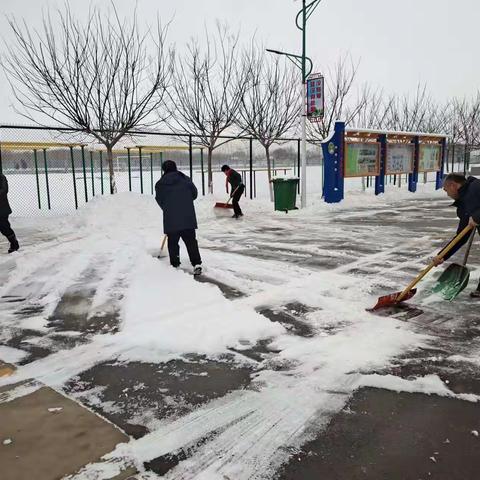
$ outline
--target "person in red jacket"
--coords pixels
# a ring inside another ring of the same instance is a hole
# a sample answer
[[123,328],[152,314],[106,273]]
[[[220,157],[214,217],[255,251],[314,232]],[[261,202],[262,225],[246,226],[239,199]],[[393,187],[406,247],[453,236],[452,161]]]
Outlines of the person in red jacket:
[[226,176],[226,181],[230,184],[231,188],[231,192],[230,196],[232,199],[232,203],[234,211],[234,215],[231,217],[237,219],[244,215],[240,207],[239,202],[245,189],[245,185],[243,183],[241,174],[236,171],[232,169],[227,165],[223,165],[221,168],[222,172],[224,172]]

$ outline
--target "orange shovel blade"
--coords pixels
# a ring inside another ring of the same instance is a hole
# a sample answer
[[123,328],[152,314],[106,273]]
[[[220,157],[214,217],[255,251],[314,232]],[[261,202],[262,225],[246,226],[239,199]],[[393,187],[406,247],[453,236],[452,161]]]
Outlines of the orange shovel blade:
[[214,208],[229,208],[233,209],[233,205],[228,203],[217,202],[214,206]]
[[393,306],[410,299],[416,294],[417,289],[411,289],[408,294],[404,296],[400,302],[398,302],[398,298],[402,292],[397,292],[387,295],[379,297],[379,298],[376,304],[373,308],[367,309],[369,311],[374,311],[379,309],[388,307]]

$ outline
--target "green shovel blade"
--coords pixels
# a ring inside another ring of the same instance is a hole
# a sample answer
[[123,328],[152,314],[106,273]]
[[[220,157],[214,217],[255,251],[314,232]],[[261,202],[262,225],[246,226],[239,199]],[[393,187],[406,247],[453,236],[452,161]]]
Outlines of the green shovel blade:
[[469,270],[464,266],[456,264],[451,264],[441,275],[437,281],[437,285],[431,290],[436,293],[440,293],[445,300],[452,301],[458,296],[460,292],[464,290],[468,284],[470,275]]

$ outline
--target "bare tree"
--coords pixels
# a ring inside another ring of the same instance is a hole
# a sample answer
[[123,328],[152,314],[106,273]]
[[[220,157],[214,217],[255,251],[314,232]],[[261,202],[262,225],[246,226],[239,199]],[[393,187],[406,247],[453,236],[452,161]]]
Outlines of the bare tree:
[[469,100],[465,98],[462,99],[454,98],[454,124],[458,132],[458,136],[464,143],[464,173],[468,169],[470,148],[479,146],[480,142],[480,92],[477,92],[477,96]]
[[207,147],[208,155],[208,184],[209,192],[213,193],[212,152],[225,142],[219,142],[219,137],[234,126],[242,98],[247,87],[249,68],[246,56],[240,51],[238,43],[238,35],[231,35],[227,27],[217,24],[216,36],[212,38],[207,32],[204,52],[195,39],[190,42],[186,55],[177,60],[174,87],[171,97],[170,108],[171,117],[169,124],[173,131],[178,134],[190,134],[194,136],[192,142]]
[[387,121],[389,112],[393,101],[393,97],[385,98],[385,91],[372,88],[366,84],[363,86],[357,101],[355,102],[358,106],[356,115],[350,120],[349,125],[356,128],[379,129],[384,129]]
[[41,123],[35,114],[51,119],[64,126],[77,128],[93,136],[106,147],[110,174],[110,193],[116,192],[112,153],[113,148],[121,138],[134,128],[147,126],[158,119],[150,119],[151,113],[162,107],[164,94],[171,74],[173,51],[165,48],[166,29],[161,26],[158,20],[155,29],[142,32],[139,27],[135,13],[130,21],[120,20],[115,9],[113,19],[96,9],[90,10],[85,24],[73,17],[67,4],[63,11],[57,10],[57,23],[53,22],[49,14],[43,18],[43,29],[32,33],[25,21],[19,22],[13,18],[9,18],[9,24],[14,36],[14,42],[7,46],[7,52],[2,61],[16,98],[25,109],[21,114],[37,123]]
[[293,128],[298,121],[300,112],[300,100],[298,72],[294,66],[286,65],[277,58],[271,59],[266,57],[261,53],[262,49],[256,51],[253,47],[251,57],[251,70],[248,88],[242,97],[237,122],[240,128],[259,141],[265,150],[270,194],[270,198],[273,202],[273,193],[271,185],[272,176],[270,150],[272,144]]
[[418,85],[413,98],[408,95],[401,96],[395,95],[389,98],[387,116],[385,126],[387,130],[418,132],[425,131],[425,126],[428,119],[428,114],[431,103],[427,90],[426,85]]

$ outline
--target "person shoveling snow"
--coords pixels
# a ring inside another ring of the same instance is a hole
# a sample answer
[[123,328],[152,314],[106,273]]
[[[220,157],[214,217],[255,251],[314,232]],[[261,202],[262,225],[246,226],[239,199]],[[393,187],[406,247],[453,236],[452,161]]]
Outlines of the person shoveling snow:
[[179,243],[180,237],[186,246],[190,261],[194,269],[194,275],[200,275],[202,271],[202,262],[196,238],[196,229],[198,228],[194,205],[194,201],[198,195],[197,189],[189,177],[177,170],[176,162],[167,159],[162,165],[163,177],[155,184],[156,200],[163,211],[164,234],[168,236],[168,248],[171,265],[176,268],[180,266]]
[[[433,258],[431,262],[403,291],[381,296],[374,307],[366,310],[372,311],[382,308],[391,306],[410,299],[415,295],[416,291],[413,287],[433,268],[438,266],[453,255],[464,245],[469,242],[463,265],[454,264],[449,266],[439,279],[439,283],[433,291],[442,293],[445,299],[452,300],[467,286],[469,278],[469,272],[466,265],[471,244],[474,238],[474,230],[480,230],[480,180],[474,177],[466,178],[463,174],[451,173],[445,177],[443,187],[448,196],[454,200],[452,206],[456,207],[459,220],[456,236]],[[476,289],[469,295],[473,298],[480,298],[480,281]]]
[[221,168],[222,172],[224,172],[226,176],[226,181],[230,183],[232,194],[231,192],[231,196],[234,213],[232,217],[236,219],[243,216],[243,213],[240,207],[239,202],[243,194],[245,189],[245,185],[243,184],[242,177],[238,172],[232,169],[227,165],[223,165]]
[[[452,205],[456,207],[459,220],[457,233],[461,231],[468,225],[474,228],[480,229],[478,226],[480,222],[480,180],[474,177],[467,178],[463,175],[458,173],[450,173],[445,178],[443,188],[447,195],[455,201]],[[459,243],[442,258],[436,256],[433,260],[436,267],[450,258],[455,253],[470,239],[466,235]],[[470,293],[471,298],[480,298],[480,281],[476,290]]]

